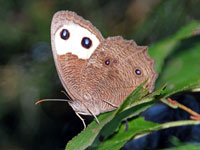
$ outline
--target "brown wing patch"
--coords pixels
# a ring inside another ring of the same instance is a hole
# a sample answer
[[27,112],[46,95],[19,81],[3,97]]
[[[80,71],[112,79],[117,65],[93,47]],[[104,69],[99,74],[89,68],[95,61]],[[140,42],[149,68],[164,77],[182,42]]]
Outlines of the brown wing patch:
[[73,100],[74,98],[79,99],[83,99],[79,96],[81,96],[80,90],[81,91],[80,87],[81,79],[80,80],[81,75],[81,71],[85,64],[87,60],[79,59],[78,58],[76,55],[72,55],[71,53],[67,53],[66,55],[57,55],[58,64],[57,68],[58,73],[60,76],[63,86],[67,88],[67,91],[70,96]]

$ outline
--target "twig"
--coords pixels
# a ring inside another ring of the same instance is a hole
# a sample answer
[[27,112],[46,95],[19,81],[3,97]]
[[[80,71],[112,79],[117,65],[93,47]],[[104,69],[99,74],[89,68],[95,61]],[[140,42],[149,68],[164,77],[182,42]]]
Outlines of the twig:
[[190,114],[191,114],[190,118],[193,120],[197,120],[200,121],[200,114],[196,112],[182,104],[178,103],[176,100],[172,100],[171,98],[166,99],[168,100],[164,99],[161,99],[162,102],[168,105],[173,108],[179,108],[189,113]]

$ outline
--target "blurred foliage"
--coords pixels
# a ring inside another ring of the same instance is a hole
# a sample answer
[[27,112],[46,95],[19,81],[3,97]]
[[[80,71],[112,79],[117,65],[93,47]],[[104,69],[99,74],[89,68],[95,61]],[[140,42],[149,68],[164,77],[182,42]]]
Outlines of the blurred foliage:
[[[173,35],[183,27],[191,22],[200,20],[199,8],[200,4],[200,0],[103,0],[76,0],[72,1],[68,0],[62,0],[58,1],[52,0],[8,0],[10,1],[0,0],[0,36],[0,47],[3,53],[0,56],[0,149],[9,149],[13,148],[24,149],[55,149],[60,148],[64,149],[66,143],[82,130],[82,126],[81,122],[75,115],[71,108],[65,103],[46,103],[36,107],[34,104],[37,100],[45,98],[67,98],[59,90],[63,90],[62,86],[58,78],[54,64],[50,44],[50,25],[52,16],[56,11],[63,10],[69,10],[77,12],[78,14],[91,21],[102,33],[104,37],[120,35],[128,39],[134,39],[140,45],[151,45],[149,52],[153,56],[152,48],[162,40]],[[191,38],[181,39],[171,52],[164,57],[162,64],[161,75],[156,84],[158,88],[167,80],[169,84],[174,83],[178,77],[181,83],[185,73],[188,78],[198,76],[199,72],[199,64],[197,64],[199,53],[199,36],[195,36]],[[196,71],[190,71],[191,66],[195,67]],[[91,121],[91,117],[85,117],[89,123]],[[171,75],[175,74],[176,78]],[[197,29],[196,33],[200,32]]]
[[198,150],[200,146],[200,144],[198,143],[184,143],[180,141],[180,140],[175,137],[174,136],[171,140],[174,146],[174,147],[162,149],[163,150],[189,150],[187,149],[192,150]]

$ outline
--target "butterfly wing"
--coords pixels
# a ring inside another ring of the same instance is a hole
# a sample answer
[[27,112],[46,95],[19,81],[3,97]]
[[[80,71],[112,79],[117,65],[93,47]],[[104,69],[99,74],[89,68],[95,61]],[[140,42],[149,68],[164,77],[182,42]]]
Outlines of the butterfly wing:
[[99,108],[101,113],[109,111],[114,109],[119,106],[130,93],[139,85],[146,80],[148,80],[144,87],[149,89],[149,92],[152,92],[157,75],[154,69],[154,60],[149,57],[147,53],[147,47],[143,46],[137,46],[134,41],[127,41],[120,37],[113,37],[105,40],[100,44],[96,50],[91,56],[82,72],[81,83],[83,88],[81,94],[86,100],[90,100]]
[[[81,100],[80,93],[80,83],[81,71],[83,67],[89,58],[103,39],[101,34],[90,22],[77,15],[76,13],[68,11],[60,11],[55,14],[52,20],[51,27],[51,37],[52,49],[57,71],[62,84],[72,99],[77,99]],[[87,38],[86,40],[83,38]]]

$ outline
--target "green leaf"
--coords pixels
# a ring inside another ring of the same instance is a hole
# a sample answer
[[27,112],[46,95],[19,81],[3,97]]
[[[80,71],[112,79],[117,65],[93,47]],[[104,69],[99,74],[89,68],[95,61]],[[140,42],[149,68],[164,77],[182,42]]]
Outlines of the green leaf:
[[200,146],[200,143],[195,143],[197,142],[191,143],[193,142],[187,143],[181,142],[178,138],[174,137],[172,137],[171,142],[173,146],[173,147],[161,149],[164,150],[199,150]]
[[186,143],[188,144],[184,144],[174,147],[163,149],[161,150],[199,150],[200,148],[200,144],[198,143]]
[[[110,136],[114,133],[118,131],[122,121],[127,119],[132,118],[138,115],[142,112],[146,110],[147,109],[153,105],[156,101],[154,97],[160,95],[163,90],[165,87],[164,85],[163,87],[147,96],[146,96],[139,100],[135,100],[133,103],[129,103],[128,108],[129,109],[124,109],[126,110],[122,112],[117,114],[114,119],[109,122],[109,123],[105,125],[103,129],[102,129],[97,137],[91,147],[88,148],[93,149],[97,149],[97,148],[101,143],[102,141],[98,139],[100,139],[104,138],[104,140]],[[131,97],[132,93],[129,97]],[[145,96],[145,93],[144,94]]]
[[105,140],[114,133],[118,131],[122,121],[127,119],[131,117],[137,116],[140,113],[144,111],[150,107],[151,107],[154,102],[151,101],[151,102],[141,104],[131,108],[119,114],[112,120],[107,124],[105,126],[101,131],[90,148],[92,149],[96,149],[102,142],[100,139],[103,137],[104,141]]
[[195,35],[195,30],[200,26],[200,22],[196,22],[194,21],[189,24],[181,29],[180,31],[170,37],[155,44],[152,44],[150,47],[148,53],[149,51],[150,56],[156,60],[155,67],[157,72],[160,73],[162,70],[163,65],[165,60],[175,49],[180,43],[181,40],[191,37]]
[[66,150],[81,150],[85,149],[92,144],[98,134],[105,124],[106,124],[114,117],[114,113],[113,111],[111,112],[105,113],[99,116],[98,119],[100,123],[101,124],[97,124],[96,121],[94,121],[88,125],[88,127],[79,134],[72,139],[72,140],[67,143]]
[[146,81],[144,82],[130,94],[122,104],[116,111],[116,114],[118,114],[127,108],[131,106],[130,105],[135,103],[143,97],[148,94],[148,89],[144,89],[142,88],[146,82]]
[[162,67],[164,63],[165,58],[176,48],[174,47],[177,47],[179,43],[169,38],[168,39],[161,41],[155,44],[151,45],[148,52],[149,52],[150,56],[156,60],[155,63],[155,68],[158,74],[162,71]]
[[185,125],[193,125],[200,124],[200,121],[194,121],[190,120],[178,121],[170,122],[162,124],[155,123],[147,121],[144,120],[143,117],[138,117],[138,118],[131,120],[128,125],[128,130],[125,129],[127,128],[125,123],[121,125],[121,126],[118,133],[108,139],[101,144],[100,147],[97,148],[100,150],[108,150],[106,149],[112,150],[119,149],[127,142],[132,139],[143,136],[144,135],[158,130],[163,129]]
[[[128,109],[127,109],[121,113],[117,114],[113,120],[106,125],[103,129],[103,131],[101,131],[101,135],[105,136],[103,137],[105,138],[115,131],[117,131],[116,128],[120,125],[123,120],[131,118],[136,116],[150,107],[154,104],[156,100],[155,101],[155,96],[156,96],[160,95],[165,87],[165,84],[164,86],[147,96],[146,96],[141,99],[137,101],[136,101],[128,106],[127,105]],[[129,98],[132,94],[128,97]]]
[[181,53],[176,55],[175,57],[168,61],[168,62],[166,65],[164,70],[157,83],[157,86],[161,85],[166,82],[167,82],[167,87],[164,92],[164,97],[167,97],[173,94],[178,92],[200,88],[200,43],[197,43],[197,44],[188,49],[186,49]]
[[200,77],[193,77],[189,79],[184,80],[186,81],[181,82],[173,83],[174,87],[173,88],[169,86],[163,93],[163,96],[161,97],[169,97],[169,96],[179,92],[187,91],[192,90],[199,90],[200,86]]
[[98,149],[105,150],[107,149],[112,150],[119,149],[128,141],[135,135],[141,133],[147,133],[145,132],[149,130],[147,129],[152,129],[160,126],[159,125],[159,124],[147,121],[144,120],[143,117],[139,117],[135,119],[134,119],[128,123],[128,130],[126,130],[126,125],[125,123],[121,125],[121,126],[118,133],[108,139],[102,143]]

